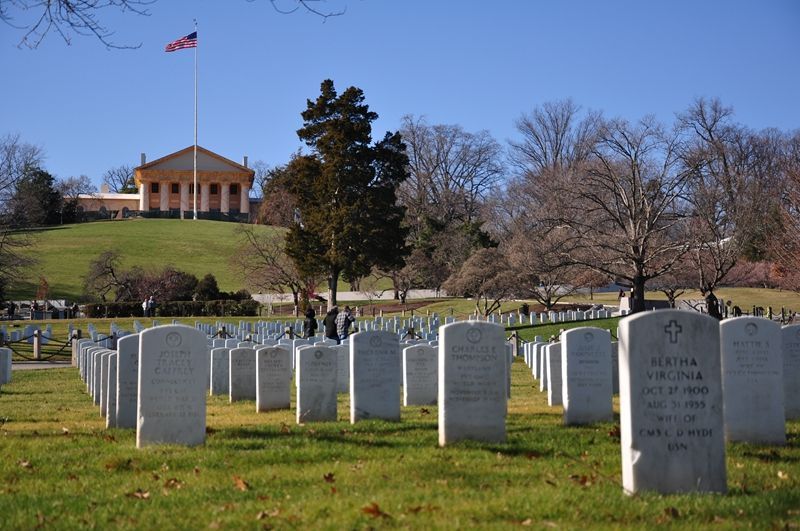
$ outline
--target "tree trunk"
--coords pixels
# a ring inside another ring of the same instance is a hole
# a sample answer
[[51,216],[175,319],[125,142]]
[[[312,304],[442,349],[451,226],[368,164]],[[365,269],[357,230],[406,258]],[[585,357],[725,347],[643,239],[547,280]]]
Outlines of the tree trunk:
[[637,274],[634,278],[632,283],[633,285],[633,291],[631,305],[631,313],[637,313],[645,310],[645,279],[643,275]]
[[331,270],[328,279],[328,297],[327,308],[329,312],[333,306],[337,305],[337,299],[336,301],[338,281],[340,270],[337,268]]

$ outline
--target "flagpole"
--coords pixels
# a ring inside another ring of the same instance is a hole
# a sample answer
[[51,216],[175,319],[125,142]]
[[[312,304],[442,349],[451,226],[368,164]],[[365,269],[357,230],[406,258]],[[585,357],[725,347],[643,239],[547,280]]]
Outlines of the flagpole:
[[[197,176],[197,149],[198,129],[197,110],[198,112],[197,95],[197,44],[194,48],[195,55],[194,74],[194,143],[193,166],[193,219],[197,221],[197,191],[198,187]],[[197,31],[197,22],[194,18],[195,34]]]

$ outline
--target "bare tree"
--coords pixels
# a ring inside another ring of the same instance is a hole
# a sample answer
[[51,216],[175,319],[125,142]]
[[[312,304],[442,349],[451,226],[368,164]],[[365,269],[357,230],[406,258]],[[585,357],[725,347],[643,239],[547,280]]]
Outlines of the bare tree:
[[771,207],[777,204],[775,176],[780,173],[781,139],[771,133],[756,134],[741,126],[732,122],[733,111],[716,100],[699,99],[678,119],[686,138],[681,156],[685,170],[690,174],[688,196],[692,207],[686,236],[691,243],[690,257],[697,271],[697,287],[704,296],[713,291],[725,278],[745,252],[759,237],[759,227],[767,226]]
[[475,298],[476,312],[486,317],[501,307],[502,301],[507,299],[518,286],[517,279],[508,264],[505,258],[498,249],[494,248],[479,249],[464,263],[462,267],[447,280],[443,286],[447,294]]
[[0,136],[0,211],[4,211],[8,200],[13,195],[16,185],[30,169],[42,166],[44,155],[42,148],[20,141],[19,134]]
[[575,292],[576,288],[574,281],[577,269],[567,257],[568,253],[566,247],[571,244],[568,232],[562,228],[549,229],[542,225],[532,230],[517,231],[509,239],[506,245],[509,265],[518,278],[517,292],[520,296],[532,298],[550,310],[563,298]]
[[256,182],[262,178],[262,201],[257,218],[258,223],[283,227],[287,228],[297,221],[298,212],[296,202],[288,189],[291,177],[285,165],[272,168],[268,168],[264,165],[261,171],[256,171]]
[[258,160],[251,163],[251,168],[254,172],[254,178],[253,185],[250,190],[252,197],[259,197],[263,198],[265,189],[272,177],[273,170],[263,161]]
[[422,233],[432,222],[442,228],[479,222],[482,203],[491,189],[504,175],[505,169],[501,158],[502,150],[499,144],[485,131],[470,133],[455,125],[428,125],[423,118],[404,116],[401,131],[403,140],[407,147],[410,165],[410,176],[399,188],[398,197],[407,210],[406,218],[411,228],[411,240],[419,240],[424,237]]
[[43,153],[41,149],[33,145],[22,142],[18,135],[7,135],[0,138],[0,299],[4,298],[6,286],[21,278],[25,268],[33,264],[35,261],[21,252],[32,244],[31,237],[25,234],[13,232],[11,228],[14,224],[13,215],[13,199],[18,184],[31,169],[40,167],[43,160]]
[[634,125],[622,120],[607,121],[598,131],[598,141],[589,158],[581,168],[553,180],[549,215],[552,223],[569,229],[573,245],[568,246],[567,257],[574,263],[588,267],[612,277],[627,280],[633,287],[632,311],[644,311],[644,294],[646,282],[669,271],[673,265],[689,248],[686,242],[678,240],[678,230],[685,216],[686,205],[684,197],[688,184],[688,173],[678,165],[678,137],[673,134],[666,134],[653,118],[647,117]]
[[100,298],[105,303],[109,294],[114,293],[114,301],[129,300],[133,297],[132,275],[121,268],[121,253],[116,250],[108,250],[103,252],[90,262],[88,271],[84,281],[84,290],[86,294]]
[[521,174],[542,174],[574,166],[586,160],[591,154],[596,138],[597,130],[600,123],[600,114],[590,110],[584,114],[581,108],[570,99],[548,102],[532,110],[529,114],[521,116],[516,122],[516,127],[523,140],[510,142],[511,149],[510,158]]
[[792,136],[786,139],[784,160],[783,164],[784,172],[784,190],[781,200],[780,211],[781,229],[774,234],[770,242],[770,251],[775,261],[775,267],[779,283],[782,288],[800,292],[800,131],[796,131]]
[[99,12],[105,9],[114,9],[139,15],[147,16],[146,6],[155,2],[154,0],[0,0],[0,20],[24,33],[19,45],[36,49],[50,31],[57,33],[69,46],[74,35],[95,37],[108,48],[139,48],[141,44],[131,46],[115,44],[111,39],[114,33],[100,20]]
[[276,231],[263,231],[252,225],[240,225],[237,232],[241,240],[240,248],[231,256],[231,264],[245,279],[247,286],[254,291],[283,293],[288,289],[292,294],[295,312],[300,308],[301,300],[307,300],[312,286],[316,284],[316,279],[304,277],[298,270],[285,251],[285,240],[283,234]]
[[107,170],[103,175],[102,180],[108,187],[110,192],[115,193],[137,193],[137,189],[135,184],[133,167],[126,165],[121,165]]
[[57,181],[56,188],[61,194],[62,200],[61,223],[69,223],[77,221],[79,197],[82,194],[90,194],[96,192],[96,188],[89,178],[85,174],[78,177],[71,177]]
[[[99,13],[104,10],[115,10],[125,13],[131,13],[141,16],[150,16],[147,7],[157,0],[0,0],[0,20],[15,29],[24,32],[19,45],[33,49],[38,47],[50,31],[60,36],[67,45],[71,44],[73,36],[89,36],[97,39],[108,48],[125,49],[139,48],[141,43],[134,45],[121,45],[112,41],[114,32],[101,21]],[[300,10],[316,15],[324,20],[344,14],[345,8],[328,10],[317,7],[322,0],[268,0],[276,12],[283,14],[290,14]]]

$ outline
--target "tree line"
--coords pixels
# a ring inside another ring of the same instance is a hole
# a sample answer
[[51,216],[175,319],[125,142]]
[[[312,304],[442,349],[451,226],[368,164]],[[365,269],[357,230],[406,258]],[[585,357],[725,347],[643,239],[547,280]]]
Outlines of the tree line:
[[255,289],[292,291],[297,305],[326,286],[329,304],[335,304],[337,283],[341,277],[355,289],[380,276],[391,280],[397,299],[413,288],[441,288],[453,295],[474,297],[479,312],[489,314],[506,298],[532,298],[548,308],[578,288],[597,287],[615,282],[631,292],[633,312],[645,309],[645,290],[662,290],[672,302],[687,289],[697,289],[713,303],[715,289],[726,283],[797,289],[800,236],[799,191],[800,131],[754,130],[736,121],[733,110],[716,99],[696,99],[668,125],[648,116],[632,121],[584,109],[569,99],[541,104],[515,121],[519,137],[504,148],[486,132],[471,133],[456,125],[429,124],[424,117],[405,116],[399,130],[372,144],[370,123],[378,117],[366,105],[361,90],[351,86],[339,96],[328,79],[317,99],[308,101],[299,135],[310,149],[294,156],[288,164],[267,170],[259,221],[288,228],[285,238],[257,235],[251,228],[242,228],[243,250],[234,261]]

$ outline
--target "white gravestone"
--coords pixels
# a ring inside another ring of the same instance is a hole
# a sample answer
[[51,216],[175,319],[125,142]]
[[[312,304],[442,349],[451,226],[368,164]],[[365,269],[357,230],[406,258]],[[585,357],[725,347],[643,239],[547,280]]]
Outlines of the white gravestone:
[[297,350],[296,357],[296,418],[298,424],[314,421],[337,421],[337,395],[336,391],[337,377],[337,361],[336,352],[333,348],[322,345],[308,345]]
[[12,371],[12,351],[7,348],[0,348],[0,385],[5,384],[11,383]]
[[337,393],[349,393],[350,387],[350,362],[349,364],[350,349],[349,344],[345,345],[330,345],[337,353],[337,369],[338,373],[337,378]]
[[100,406],[102,379],[102,357],[108,350],[104,348],[99,348],[94,351],[92,356],[93,360],[92,365],[92,396],[95,405]]
[[611,344],[609,330],[592,327],[578,327],[566,331],[561,335],[562,351],[562,399],[564,424],[569,425],[587,424],[613,420],[611,360]]
[[785,419],[783,389],[783,362],[781,350],[781,330],[779,324],[763,318],[747,317],[738,317],[723,321],[720,326],[721,362],[724,410],[725,440],[762,444],[785,444]]
[[144,330],[140,335],[140,353],[137,420],[137,448],[160,443],[194,446],[204,444],[206,427],[206,409],[205,386],[208,368],[205,363],[206,337],[201,331],[185,325],[165,325]]
[[611,341],[611,351],[612,373],[612,392],[615,396],[619,394],[619,347],[617,341]]
[[210,395],[229,395],[229,359],[230,349],[226,347],[218,347],[211,350],[211,356],[210,369],[211,373],[210,382]]
[[538,346],[537,351],[537,359],[539,386],[539,391],[543,392],[547,391],[547,371],[548,367],[545,361],[545,349],[548,343],[543,343]]
[[623,488],[630,494],[645,491],[655,491],[663,494],[685,492],[726,492],[726,473],[720,357],[719,320],[693,311],[660,310],[636,314],[620,321],[620,409]]
[[436,405],[438,396],[438,349],[427,345],[414,345],[403,349],[403,402],[404,406],[421,405]]
[[288,348],[281,346],[260,347],[256,351],[256,385],[257,389],[256,404],[256,410],[260,412],[278,409],[286,409],[290,408],[292,368],[291,352]]
[[548,376],[548,405],[553,406],[562,405],[562,369],[561,346],[561,342],[556,342],[548,345],[545,350],[545,361],[548,368],[547,372]]
[[506,437],[505,422],[507,407],[504,327],[490,323],[469,321],[448,324],[439,329],[439,395],[438,399],[439,443],[442,446],[466,439],[490,442],[504,442]]
[[784,403],[786,418],[788,420],[793,420],[800,419],[800,325],[790,325],[783,327],[781,331],[782,339],[783,365],[784,389]]
[[109,372],[109,367],[110,357],[113,352],[107,350],[101,355],[100,370],[101,371],[100,378],[100,412],[102,417],[107,417],[108,410],[107,406],[108,402],[109,384],[108,380]]
[[116,390],[117,384],[117,364],[118,354],[114,352],[109,356],[108,367],[108,375],[107,379],[108,391],[106,422],[106,428],[112,428],[117,426],[116,418],[117,409],[116,406],[116,400],[117,394]]
[[387,331],[370,331],[356,333],[350,337],[350,372],[351,378],[350,401],[350,423],[368,419],[400,420],[401,384],[401,361],[399,341],[395,333]]
[[256,400],[256,373],[257,375],[255,350],[249,347],[231,348],[229,355],[229,392],[230,402],[245,400]]
[[118,340],[117,361],[116,413],[117,428],[136,428],[136,420],[138,400],[139,344],[139,334],[122,337]]

